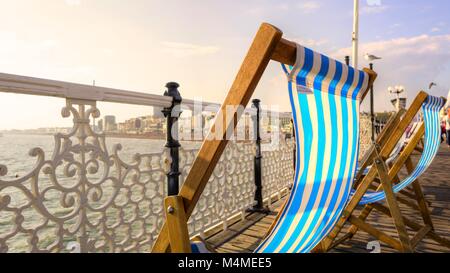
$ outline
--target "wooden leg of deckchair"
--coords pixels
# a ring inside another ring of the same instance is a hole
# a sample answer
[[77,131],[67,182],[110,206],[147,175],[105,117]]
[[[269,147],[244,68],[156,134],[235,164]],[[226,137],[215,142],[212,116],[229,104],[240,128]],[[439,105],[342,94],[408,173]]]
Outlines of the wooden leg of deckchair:
[[377,229],[371,225],[356,217],[352,216],[350,216],[349,221],[351,223],[356,226],[357,226],[362,230],[368,233],[376,238],[381,241],[387,244],[400,251],[404,251],[404,247],[402,243],[392,237],[381,231]]
[[415,200],[417,199],[414,192],[410,191],[410,189],[405,188],[403,189],[399,192],[399,194],[404,196],[405,197]]
[[[373,210],[373,206],[369,204],[365,206],[359,215],[358,218],[363,221],[367,219],[367,218]],[[348,230],[347,234],[344,236],[349,239],[353,237],[357,232],[358,231],[358,227],[356,225],[352,225]],[[405,204],[417,210],[419,210],[418,206],[412,202],[410,201],[397,196],[397,200],[400,202]],[[393,181],[394,183],[398,183],[400,180],[398,176],[399,175],[396,175]],[[377,191],[382,190],[382,186],[380,183],[379,186],[374,190]]]
[[183,198],[180,196],[170,196],[165,198],[164,202],[164,206],[166,215],[166,221],[168,229],[169,240],[172,253],[190,253],[191,249],[188,230],[186,216],[183,202]]
[[352,198],[347,205],[342,214],[340,218],[332,230],[321,242],[314,250],[314,252],[327,252],[331,247],[334,241],[339,234],[342,228],[347,220],[353,212],[357,206],[363,196],[371,184],[376,174],[376,168],[371,168],[368,173],[361,182],[358,186]]
[[[377,172],[376,168],[371,168],[367,174],[359,184],[352,198],[348,203],[341,217],[327,237],[322,240],[320,244],[316,247],[315,251],[320,252],[325,252],[329,250],[333,244],[333,242],[337,237],[348,218],[353,212],[360,201],[377,176]],[[385,145],[381,147],[381,151],[378,157],[388,157],[408,125],[416,114],[427,97],[427,93],[420,92],[403,118],[394,131]],[[389,178],[394,179],[404,164],[406,159],[408,158],[423,135],[425,130],[423,123],[417,130],[411,140],[402,152],[389,171]]]
[[383,161],[378,158],[375,162],[378,173],[386,196],[386,200],[399,236],[402,247],[404,252],[412,252],[412,248],[410,240],[404,223],[402,213],[401,215],[400,209],[393,191],[392,184],[389,178],[387,168]]
[[398,202],[403,204],[406,205],[414,210],[416,210],[420,212],[420,209],[418,205],[414,202],[409,200],[409,199],[402,197],[397,194],[396,198]]
[[[359,219],[363,221],[366,220],[370,213],[372,212],[373,208],[370,204],[365,206],[358,217]],[[352,238],[357,232],[358,231],[358,227],[356,225],[352,225],[348,230],[348,234],[347,236],[348,238]],[[379,185],[379,186],[376,191],[378,191],[382,189],[382,185]]]
[[[432,230],[425,235],[428,237],[432,239],[438,243],[450,249],[450,240],[447,239],[442,237],[436,233]],[[422,228],[425,228],[414,221],[404,216],[403,215],[403,220],[406,225],[415,231],[419,232]],[[388,217],[392,217],[389,208],[380,204],[374,203],[373,206],[376,210],[388,216]]]
[[[417,178],[412,184],[413,190],[414,188],[415,195],[424,223],[434,229],[434,228],[430,213],[425,197],[421,188],[419,180]],[[412,161],[409,157],[405,163],[406,168],[409,173],[412,173],[414,170],[414,166]]]
[[[334,237],[333,232],[318,245],[312,252],[325,252],[334,247],[342,243],[347,240],[351,239],[357,231],[358,227],[354,224],[352,224],[347,233],[335,241],[333,240],[338,236]],[[365,220],[372,210],[371,206],[367,205],[363,209],[358,218],[364,220]],[[377,139],[377,143],[373,144],[370,151],[366,156],[368,161],[372,154],[377,154],[379,151],[379,144],[378,146],[379,139]],[[368,185],[368,189],[372,189],[377,191],[381,188],[381,184],[376,181],[378,179],[374,176],[372,183]],[[345,210],[343,214],[343,218],[347,213],[348,215],[349,211]],[[361,175],[357,181],[366,177]],[[355,183],[355,187],[358,189],[359,183]],[[397,114],[398,119],[401,116]]]
[[[366,205],[358,217],[350,216],[349,221],[352,225],[347,233],[344,237],[350,238],[360,229],[368,233],[396,249],[402,251],[412,251],[411,243],[408,236],[405,225],[402,217],[392,189],[392,183],[390,183],[387,172],[387,167],[379,157],[375,163],[382,184],[379,185],[378,190],[385,187],[392,190],[386,194],[389,203],[393,210],[392,215],[397,215],[397,218],[392,217],[396,226],[401,241],[400,242],[366,223],[365,220],[372,211],[374,207],[370,204]],[[397,175],[394,179],[398,179]],[[393,202],[391,197],[394,197]]]

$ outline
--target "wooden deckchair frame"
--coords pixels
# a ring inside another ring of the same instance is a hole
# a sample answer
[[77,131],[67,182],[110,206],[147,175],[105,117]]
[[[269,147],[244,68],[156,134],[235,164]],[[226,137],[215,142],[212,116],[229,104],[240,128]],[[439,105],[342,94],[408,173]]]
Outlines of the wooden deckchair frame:
[[[236,122],[242,114],[235,110],[231,111],[232,118],[227,118],[226,105],[236,106],[241,105],[245,107],[248,103],[270,60],[293,66],[296,61],[296,44],[292,42],[282,38],[283,33],[273,25],[263,23],[260,27],[221,108],[218,113],[214,124],[211,128],[210,134],[215,132],[215,128],[224,124],[223,135],[221,139],[205,140],[202,145],[187,177],[180,190],[179,195],[167,197],[165,201],[166,220],[153,247],[152,252],[159,253],[170,252],[190,252],[186,220],[190,217],[211,175],[227,144],[226,133],[228,128],[235,128]],[[369,86],[372,85],[377,75],[371,70],[366,68],[363,70],[369,74]],[[367,95],[368,88],[363,94],[362,99]]]
[[[395,196],[391,186],[399,181],[398,173],[404,165],[410,174],[415,168],[410,157],[420,143],[425,132],[424,123],[420,126],[394,163],[389,168],[385,161],[420,108],[429,95],[422,91],[418,95],[407,112],[403,116],[402,120],[397,120],[399,113],[394,119],[393,123],[389,125],[392,132],[388,132],[382,137],[386,140],[378,139],[376,144],[371,149],[362,162],[362,167],[368,166],[372,163],[372,167],[366,176],[359,173],[356,179],[360,179],[354,196],[349,202],[340,219],[332,231],[320,244],[314,251],[327,251],[354,236],[359,229],[363,230],[383,242],[402,252],[412,252],[419,242],[425,237],[429,237],[444,246],[450,248],[450,242],[435,233],[429,209],[422,190],[419,180],[417,179],[412,183],[413,193],[404,190]],[[372,226],[364,221],[374,209],[392,218],[400,239],[395,239]],[[388,207],[377,203],[365,205],[358,217],[354,216],[354,211],[362,197],[378,178],[379,184],[376,189],[385,191]],[[399,201],[419,211],[425,224],[423,226],[403,216],[398,205]],[[338,239],[336,238],[347,220],[352,224],[345,235]],[[408,234],[406,226],[417,232],[411,239]],[[417,204],[398,196],[400,193],[415,200]]]
[[[377,136],[374,142],[365,153],[359,165],[359,169],[355,176],[355,183],[354,187],[356,188],[363,178],[365,169],[370,166],[371,162],[373,159],[373,154],[377,147],[383,146],[391,135],[393,131],[400,121],[406,110],[402,108],[389,118],[386,124],[383,129]],[[287,203],[288,199],[287,198],[281,207],[279,212],[266,233],[264,237],[269,236],[279,219],[283,210]],[[346,239],[348,239],[350,234],[346,234]],[[373,188],[377,190],[377,187]]]

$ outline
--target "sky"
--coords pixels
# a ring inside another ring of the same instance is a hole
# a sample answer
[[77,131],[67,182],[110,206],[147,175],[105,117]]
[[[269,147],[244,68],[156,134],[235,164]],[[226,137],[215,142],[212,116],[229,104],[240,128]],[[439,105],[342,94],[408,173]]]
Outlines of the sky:
[[[0,0],[0,72],[87,84],[97,81],[95,85],[163,95],[165,82],[176,81],[181,85],[180,90],[183,97],[221,103],[225,97],[255,33],[262,22],[269,22],[282,30],[286,38],[340,60],[351,53],[352,16],[353,0],[229,0],[225,1],[207,0],[131,0]],[[375,106],[377,111],[394,110],[389,101],[388,86],[403,85],[410,100],[422,89],[427,91],[430,81],[438,83],[430,93],[445,97],[450,88],[450,18],[450,0],[360,0],[360,68],[369,65],[362,57],[366,52],[383,58],[374,64],[379,76],[375,85]],[[65,103],[63,99],[0,93],[0,129],[67,126],[72,120],[61,118],[60,111]],[[289,111],[286,79],[278,63],[271,61],[253,97],[261,99],[263,105]],[[99,103],[101,115],[112,114],[120,121],[130,117],[144,115],[150,112],[149,107],[107,103]],[[362,110],[367,110],[368,103],[364,102]]]

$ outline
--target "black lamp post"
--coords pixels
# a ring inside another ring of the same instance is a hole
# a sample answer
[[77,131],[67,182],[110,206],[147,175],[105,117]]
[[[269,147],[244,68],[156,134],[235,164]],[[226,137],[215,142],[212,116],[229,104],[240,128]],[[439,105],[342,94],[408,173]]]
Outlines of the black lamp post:
[[269,209],[264,207],[263,203],[262,188],[263,190],[262,181],[262,156],[261,147],[260,124],[260,100],[255,98],[252,102],[253,106],[256,110],[256,115],[254,118],[254,129],[256,137],[256,144],[255,142],[256,150],[256,154],[254,160],[254,170],[255,188],[255,192],[254,199],[255,203],[253,207],[248,209],[247,212],[271,213]]
[[[375,119],[374,110],[374,92],[373,83],[372,86],[370,88],[370,106],[371,124],[371,139],[373,143],[375,140],[375,127],[374,123]],[[372,71],[373,69],[373,63],[370,63],[369,66]]]
[[172,97],[172,104],[169,108],[164,108],[162,111],[167,120],[167,141],[165,147],[170,148],[171,163],[169,172],[167,173],[168,189],[168,196],[178,195],[179,189],[179,178],[180,174],[179,167],[179,147],[181,146],[178,140],[178,126],[177,122],[181,114],[181,112],[178,108],[182,101],[182,98],[178,90],[179,84],[174,82],[171,82],[166,84],[167,90],[164,94],[164,96]]

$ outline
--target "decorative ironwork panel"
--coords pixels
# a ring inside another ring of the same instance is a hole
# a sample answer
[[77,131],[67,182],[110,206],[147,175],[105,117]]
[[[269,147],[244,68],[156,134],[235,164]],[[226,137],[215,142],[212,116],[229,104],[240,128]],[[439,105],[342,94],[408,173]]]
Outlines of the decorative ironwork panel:
[[[191,234],[201,233],[207,229],[226,220],[230,217],[238,213],[243,212],[253,204],[254,191],[255,187],[254,182],[254,169],[253,165],[254,153],[254,144],[249,142],[230,142],[227,146],[221,158],[217,164],[214,171],[199,200],[188,223]],[[191,166],[186,166],[183,170],[183,181]]]
[[280,194],[287,188],[292,186],[294,176],[293,157],[293,151],[295,147],[295,143],[293,139],[288,139],[285,141],[280,141],[279,145],[277,145],[276,149],[271,149],[267,151],[263,151],[262,168],[263,198],[269,198],[268,203],[270,206],[272,196],[278,194],[277,199],[281,198]]
[[[97,118],[100,114],[94,101],[68,100],[62,111],[62,117],[73,116],[73,129],[67,134],[58,133],[54,137],[55,144],[53,155],[48,158],[40,147],[30,150],[30,156],[36,157],[36,163],[27,175],[11,180],[0,180],[0,252],[60,252],[76,250],[83,252],[122,252],[147,250],[162,223],[162,201],[165,194],[164,190],[165,168],[167,160],[167,154],[135,154],[131,162],[126,162],[120,159],[121,144],[113,146],[112,154],[108,153],[105,142],[105,135],[92,131],[89,118]],[[6,166],[0,165],[0,176],[6,176],[8,171]]]
[[360,117],[360,143],[359,160],[361,160],[364,155],[370,147],[372,143],[371,136],[372,127],[371,124],[370,116],[363,113]]

